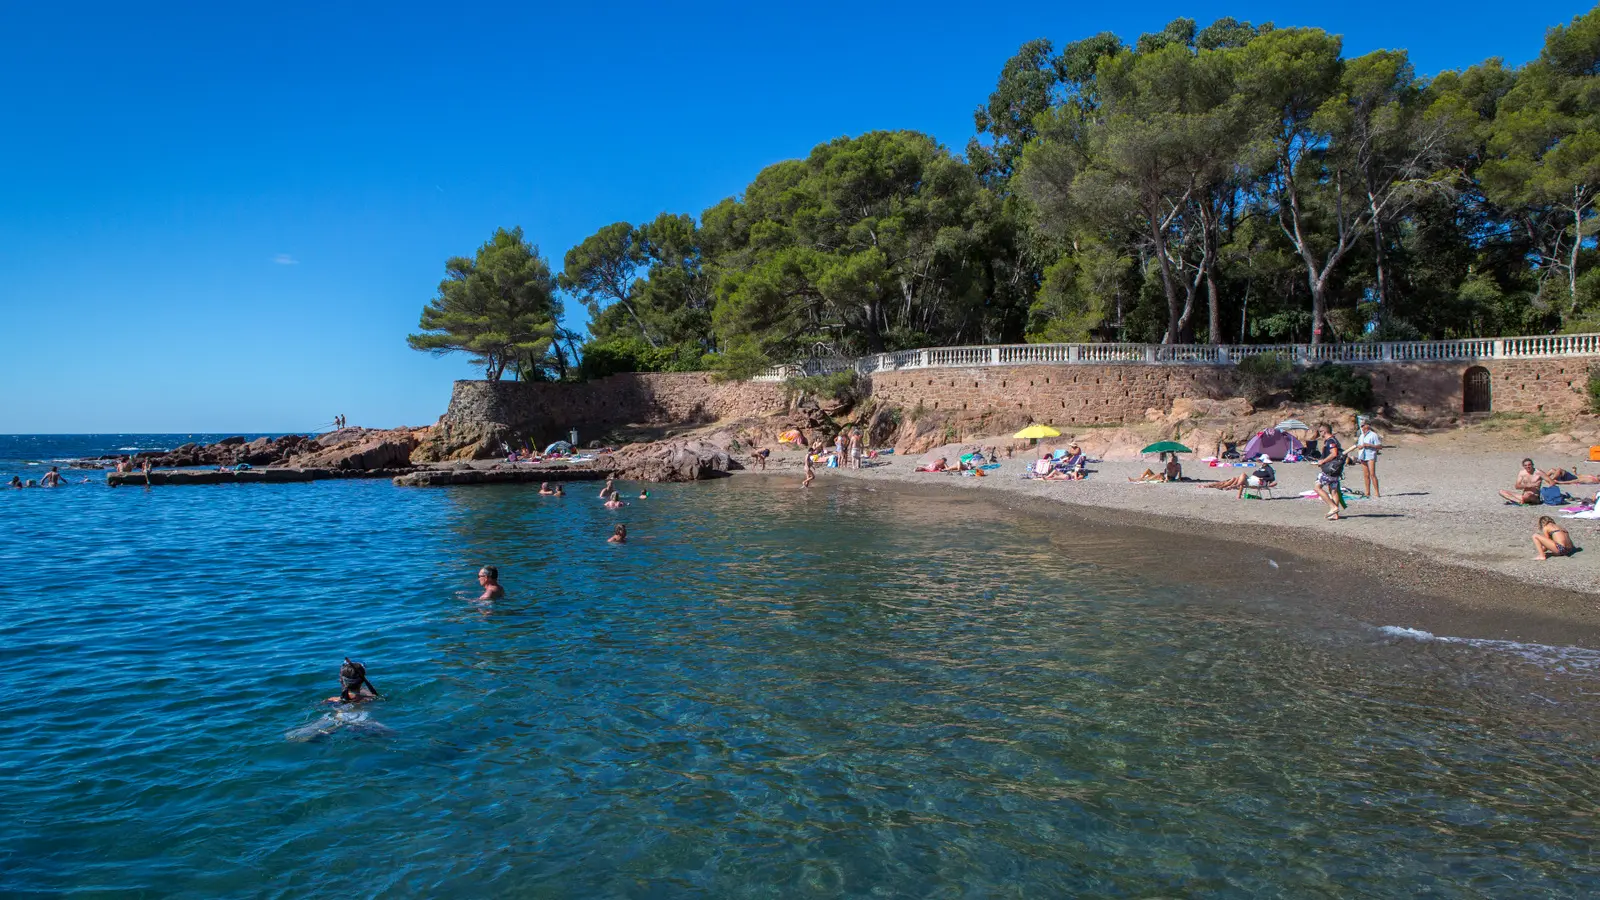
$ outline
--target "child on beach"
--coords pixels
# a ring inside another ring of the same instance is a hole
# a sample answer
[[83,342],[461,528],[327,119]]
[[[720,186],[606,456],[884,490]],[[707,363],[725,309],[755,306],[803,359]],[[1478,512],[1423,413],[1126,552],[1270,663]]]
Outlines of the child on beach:
[[1550,516],[1541,516],[1537,522],[1537,531],[1532,537],[1536,550],[1536,560],[1543,561],[1550,556],[1569,556],[1577,550],[1567,530],[1559,525]]

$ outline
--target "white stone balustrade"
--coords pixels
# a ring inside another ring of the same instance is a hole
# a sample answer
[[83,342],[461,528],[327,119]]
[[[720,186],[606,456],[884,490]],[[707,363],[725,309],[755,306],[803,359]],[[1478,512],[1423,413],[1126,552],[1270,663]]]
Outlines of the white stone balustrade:
[[844,358],[815,358],[773,368],[753,380],[777,381],[794,376],[813,376],[852,370],[864,375],[881,372],[935,368],[1023,365],[1116,364],[1183,365],[1233,365],[1252,355],[1278,353],[1300,366],[1326,362],[1354,364],[1404,362],[1426,362],[1600,356],[1600,334],[1576,334],[1434,341],[1310,344],[1230,345],[1192,344],[1183,345],[1110,343],[997,345],[978,347],[939,347],[877,354],[853,360]]

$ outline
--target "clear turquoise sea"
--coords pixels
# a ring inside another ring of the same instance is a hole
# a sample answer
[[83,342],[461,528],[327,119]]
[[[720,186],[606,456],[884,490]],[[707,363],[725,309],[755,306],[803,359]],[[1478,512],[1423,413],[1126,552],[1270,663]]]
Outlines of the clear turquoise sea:
[[[608,512],[584,483],[557,500],[520,485],[401,489],[383,480],[134,489],[92,485],[0,492],[0,896],[155,897],[1285,897],[1597,897],[1600,654],[1559,648],[1430,639],[1318,611],[1315,574],[1295,559],[1175,553],[1150,537],[950,496],[822,480],[814,491],[755,477],[650,489],[650,499]],[[34,461],[205,437],[0,438],[0,474],[40,472]],[[362,659],[385,697],[357,720],[327,718],[341,657]],[[510,595],[492,606],[476,602],[475,570],[496,563]],[[604,543],[615,521],[630,524],[629,545]]]

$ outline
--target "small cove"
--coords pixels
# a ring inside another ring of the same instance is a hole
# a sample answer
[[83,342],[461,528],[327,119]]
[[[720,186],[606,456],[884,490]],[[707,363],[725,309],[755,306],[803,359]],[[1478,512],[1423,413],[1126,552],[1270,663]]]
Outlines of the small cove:
[[[651,489],[651,499],[608,513],[583,489],[557,502],[526,486],[401,490],[383,481],[16,493],[2,498],[0,634],[9,656],[0,710],[0,888],[5,892],[140,891],[171,896],[519,893],[558,896],[994,895],[1587,896],[1600,887],[1594,842],[1595,677],[1587,660],[1384,632],[1315,602],[1319,592],[1382,588],[1328,582],[1318,564],[1275,553],[1215,557],[1215,546],[1045,516],[960,494],[940,496],[833,483],[809,492],[753,478]],[[283,734],[318,717],[342,655],[362,658],[389,699],[369,710],[392,734],[295,743]],[[500,565],[511,598],[490,608],[473,603],[472,572],[484,561]],[[623,548],[603,543],[619,519],[635,537]]]

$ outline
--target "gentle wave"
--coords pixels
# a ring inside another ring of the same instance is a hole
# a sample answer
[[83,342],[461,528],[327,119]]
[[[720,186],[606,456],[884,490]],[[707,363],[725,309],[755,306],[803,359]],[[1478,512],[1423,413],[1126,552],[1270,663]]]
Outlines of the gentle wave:
[[1600,651],[1574,646],[1558,646],[1498,639],[1486,639],[1436,635],[1424,630],[1399,626],[1381,626],[1376,629],[1387,636],[1416,641],[1460,645],[1514,655],[1530,663],[1567,675],[1600,675]]

